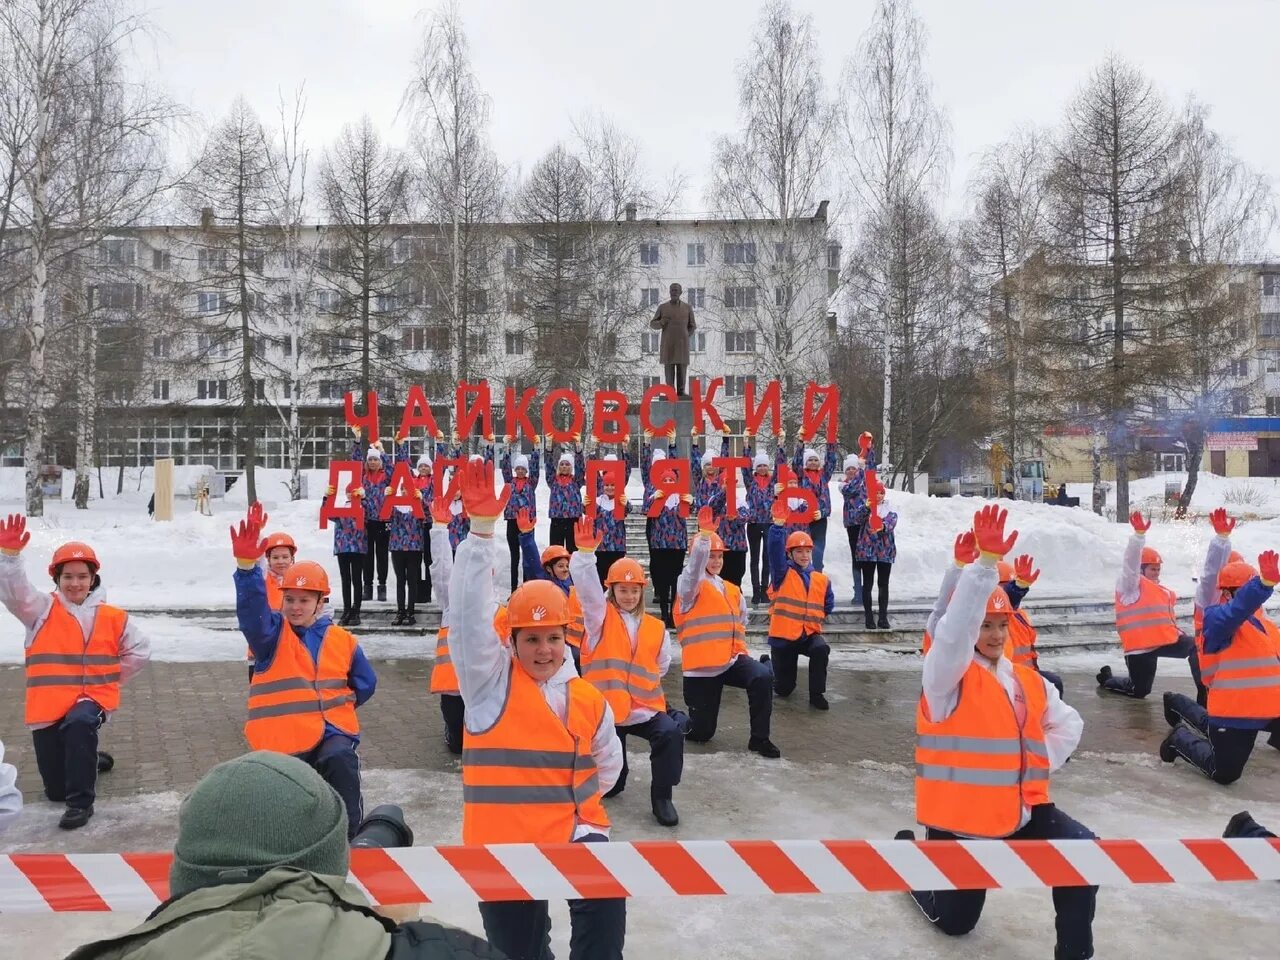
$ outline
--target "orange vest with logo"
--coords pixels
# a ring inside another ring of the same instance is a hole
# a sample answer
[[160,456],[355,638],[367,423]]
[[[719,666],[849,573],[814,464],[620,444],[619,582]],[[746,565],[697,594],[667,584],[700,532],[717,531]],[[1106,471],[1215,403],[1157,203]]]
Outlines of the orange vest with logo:
[[1009,618],[1007,639],[1004,654],[1013,663],[1035,669],[1039,666],[1035,646],[1038,634],[1028,617],[1020,608],[1013,611]]
[[723,594],[709,578],[703,578],[694,606],[685,613],[678,598],[673,610],[673,616],[677,631],[677,639],[682,649],[682,670],[710,669],[727,665],[740,655],[747,653],[745,626],[741,613],[741,593],[735,585],[723,580]]
[[250,683],[247,720],[243,731],[252,749],[292,754],[306,753],[323,739],[325,722],[353,736],[359,733],[354,691],[349,686],[348,677],[357,645],[355,637],[343,628],[330,623],[321,642],[317,664],[287,621],[282,621],[274,656],[266,670],[255,672]]
[[1212,718],[1267,719],[1280,717],[1280,628],[1259,609],[1254,616],[1263,625],[1261,630],[1246,620],[1236,632],[1228,646],[1218,653],[1201,652],[1200,660],[1202,680],[1208,689],[1207,711]]
[[25,656],[26,674],[25,723],[30,724],[51,724],[61,719],[81,697],[88,697],[105,710],[114,711],[119,705],[120,673],[120,645],[129,616],[123,610],[103,604],[97,606],[89,636],[86,641],[79,622],[55,592],[48,616],[36,634]]
[[659,712],[665,711],[666,705],[658,662],[665,634],[665,625],[657,618],[646,613],[642,616],[638,627],[635,652],[633,654],[630,636],[623,618],[613,603],[606,603],[606,610],[600,639],[590,654],[582,657],[583,677],[605,696],[617,724],[624,724],[635,708],[645,708]]
[[1126,606],[1121,603],[1118,592],[1115,598],[1116,626],[1124,651],[1128,652],[1153,649],[1176,642],[1180,634],[1175,615],[1176,594],[1171,590],[1144,577],[1140,577],[1140,593],[1135,603]]
[[1024,808],[1049,802],[1049,759],[1044,741],[1043,716],[1047,698],[1043,681],[1035,671],[1017,664],[1012,668],[1026,709],[1026,721],[1020,726],[1012,703],[996,675],[974,660],[962,679],[956,709],[944,721],[931,722],[925,697],[921,695],[916,714],[917,741],[915,786],[918,822],[937,829],[973,837],[1003,838],[1017,831]]
[[566,684],[567,717],[563,720],[550,709],[539,686],[516,661],[511,664],[506,701],[496,722],[481,734],[465,728],[462,759],[464,844],[524,843],[563,843],[571,841],[578,820],[604,828],[610,824],[602,802],[597,768],[590,746],[600,723],[613,720],[603,695],[583,679],[575,677]]
[[[460,695],[460,690],[456,670],[452,663],[448,642],[449,626],[443,625],[438,630],[434,661],[431,673],[429,692],[436,694]],[[499,604],[493,623],[496,636],[505,644],[509,629],[507,625],[507,609],[505,605]]]
[[809,575],[809,587],[806,594],[803,579],[795,569],[789,568],[781,584],[776,590],[771,586],[768,592],[771,602],[770,611],[769,636],[790,640],[799,640],[803,635],[820,633],[825,619],[824,607],[829,579],[819,571],[811,571]]

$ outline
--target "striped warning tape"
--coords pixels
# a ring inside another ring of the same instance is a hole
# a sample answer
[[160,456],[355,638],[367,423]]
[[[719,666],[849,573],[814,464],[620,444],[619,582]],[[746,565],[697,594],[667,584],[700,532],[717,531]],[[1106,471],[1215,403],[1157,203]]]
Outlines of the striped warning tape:
[[[467,900],[508,900],[711,895],[718,896],[902,892],[913,889],[992,889],[1095,885],[1106,886],[1280,880],[1280,839],[1180,840],[944,841],[807,840],[763,841],[616,842],[592,844],[453,846],[353,850],[350,879],[378,905]],[[0,912],[151,911],[168,896],[169,854],[15,854],[0,857]]]

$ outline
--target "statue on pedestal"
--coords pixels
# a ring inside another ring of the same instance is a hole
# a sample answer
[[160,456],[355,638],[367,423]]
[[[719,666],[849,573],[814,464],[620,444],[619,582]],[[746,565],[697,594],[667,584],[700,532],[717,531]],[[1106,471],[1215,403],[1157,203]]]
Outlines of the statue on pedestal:
[[690,336],[697,328],[691,305],[681,301],[682,288],[679,283],[672,283],[669,289],[671,299],[659,305],[655,316],[650,322],[651,328],[661,330],[659,353],[660,361],[664,367],[664,379],[666,384],[675,388],[677,397],[681,399],[688,399],[685,385],[690,349]]

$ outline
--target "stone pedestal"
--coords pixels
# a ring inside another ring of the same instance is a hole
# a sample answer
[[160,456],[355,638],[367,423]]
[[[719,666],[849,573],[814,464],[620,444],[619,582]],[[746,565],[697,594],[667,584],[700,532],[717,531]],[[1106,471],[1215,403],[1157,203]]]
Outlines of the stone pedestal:
[[[660,423],[668,419],[674,420],[676,427],[676,444],[677,456],[681,458],[689,458],[690,452],[693,421],[692,400],[682,399],[674,402],[656,400],[652,402],[650,418],[653,423]],[[661,436],[655,436],[652,442],[655,449],[666,449],[666,439]]]

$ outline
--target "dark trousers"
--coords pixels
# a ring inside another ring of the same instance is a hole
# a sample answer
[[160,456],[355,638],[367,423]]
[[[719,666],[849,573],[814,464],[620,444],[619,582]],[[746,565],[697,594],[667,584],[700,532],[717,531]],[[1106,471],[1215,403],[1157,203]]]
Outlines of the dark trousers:
[[750,555],[752,594],[753,601],[764,599],[769,579],[769,559],[766,547],[769,524],[748,523],[747,532]]
[[417,598],[418,602],[425,603],[431,602],[432,596],[431,560],[430,523],[420,522],[424,548],[420,555],[421,559],[421,573],[419,579]]
[[84,809],[94,806],[97,772],[98,731],[105,718],[105,713],[95,701],[82,700],[72,706],[62,719],[47,727],[32,731],[34,753],[46,796],[54,802],[65,802],[68,808]]
[[321,776],[341,797],[346,807],[348,816],[348,839],[353,837],[362,818],[361,780],[359,759],[356,750],[356,742],[343,734],[327,733],[320,743],[310,751],[298,757],[314,768]]
[[574,533],[574,527],[578,518],[550,518],[550,526],[549,545],[562,545],[571,553],[576,552],[576,545]]
[[1111,677],[1101,686],[1106,690],[1135,698],[1144,698],[1151,692],[1157,670],[1157,662],[1159,658],[1188,659],[1192,676],[1198,692],[1204,690],[1201,678],[1197,652],[1193,638],[1184,635],[1174,642],[1144,653],[1126,655],[1125,660],[1128,671],[1128,677]]
[[686,551],[671,549],[650,549],[650,573],[653,584],[653,594],[658,603],[664,619],[669,616],[674,605],[676,585],[686,557]]
[[746,572],[747,551],[726,550],[724,554],[723,566],[720,574],[723,580],[731,583],[740,588]]
[[[478,903],[487,941],[510,960],[553,960],[550,944],[550,920],[547,900],[537,901],[499,901]],[[569,960],[622,960],[626,921],[626,899],[568,900],[571,926]],[[599,834],[591,834],[575,842],[606,842],[606,838]]]
[[823,517],[818,520],[811,521],[808,526],[808,532],[814,542],[811,562],[815,570],[822,571],[828,523],[828,517]]
[[671,799],[672,788],[680,783],[683,767],[683,746],[684,736],[676,722],[666,712],[659,712],[649,720],[631,725],[617,725],[616,731],[623,748],[623,768],[611,793],[615,795],[622,792],[626,782],[628,771],[626,745],[628,736],[633,735],[647,740],[650,746],[651,782],[651,799]]
[[695,677],[686,675],[683,680],[683,692],[690,715],[691,725],[688,739],[695,742],[708,742],[716,732],[723,687],[729,686],[746,690],[750,717],[750,736],[755,739],[769,738],[773,693],[773,672],[769,664],[761,663],[747,654],[740,654],[729,669],[715,677]]
[[870,617],[872,613],[871,592],[878,580],[878,617],[886,620],[889,597],[889,583],[892,567],[891,563],[871,561],[859,561],[858,565],[861,569],[862,589],[862,604],[865,616]]
[[463,748],[463,736],[465,709],[464,701],[459,694],[440,694],[440,709],[444,725],[446,747],[452,755],[461,755]]
[[519,541],[520,533],[517,520],[508,518],[506,536],[510,559],[510,577],[511,591],[514,592],[519,584],[521,565],[521,553]]
[[678,395],[685,395],[685,381],[687,364],[673,364],[669,363],[664,365],[664,377],[666,385],[674,387]]
[[398,613],[415,614],[415,605],[417,601],[421,563],[421,551],[392,551],[392,560],[396,583],[396,604]]
[[604,584],[610,567],[616,561],[625,557],[626,555],[625,551],[606,551],[596,550],[596,565],[597,571],[601,584]]
[[1064,692],[1065,690],[1063,681],[1057,673],[1040,669],[1037,666],[1037,672],[1054,686],[1059,694],[1060,698],[1064,698]]
[[[1056,916],[1057,941],[1054,960],[1087,960],[1093,956],[1092,926],[1096,904],[1097,886],[1054,887],[1052,893]],[[943,891],[913,891],[912,895],[928,920],[948,936],[959,936],[969,933],[977,924],[985,904],[986,890],[947,890]],[[1028,824],[1006,839],[1022,840],[1095,839],[1094,833],[1050,804],[1033,806]],[[929,828],[926,835],[929,840],[957,839],[954,834]]]
[[858,604],[863,603],[864,589],[861,564],[856,560],[857,542],[864,526],[860,524],[845,527],[849,542],[854,592],[853,603]]
[[769,642],[774,675],[774,691],[777,696],[788,697],[796,687],[798,668],[798,658],[802,655],[809,658],[809,693],[811,698],[825,693],[830,648],[821,634],[809,634],[793,642],[771,637]]
[[376,563],[377,581],[379,585],[385,586],[388,570],[389,533],[388,522],[374,519],[366,519],[366,531],[368,547],[364,557],[363,573],[365,589],[371,589],[374,582],[375,563]]
[[1215,723],[1204,708],[1183,694],[1172,694],[1166,701],[1166,705],[1193,729],[1180,726],[1173,731],[1171,743],[1174,751],[1217,783],[1225,785],[1233,783],[1241,777],[1255,744],[1258,734],[1270,731],[1273,743],[1280,734],[1280,717],[1273,720],[1267,727],[1260,729],[1248,729],[1222,726]]
[[361,553],[339,553],[337,557],[341,583],[343,610],[358,612],[361,608],[363,594],[362,589],[363,570],[367,554]]

